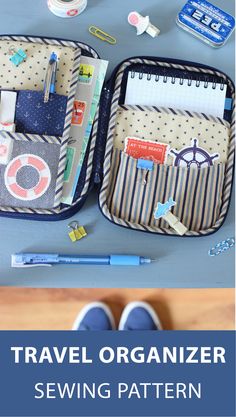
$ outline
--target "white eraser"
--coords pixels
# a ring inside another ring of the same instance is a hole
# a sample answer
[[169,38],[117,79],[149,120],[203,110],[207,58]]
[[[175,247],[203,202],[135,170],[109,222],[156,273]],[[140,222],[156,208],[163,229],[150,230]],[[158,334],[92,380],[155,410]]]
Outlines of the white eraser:
[[5,165],[7,165],[9,162],[11,158],[13,147],[13,141],[11,138],[2,136],[0,132],[0,164]]
[[14,123],[4,122],[0,122],[0,131],[15,132],[15,125]]

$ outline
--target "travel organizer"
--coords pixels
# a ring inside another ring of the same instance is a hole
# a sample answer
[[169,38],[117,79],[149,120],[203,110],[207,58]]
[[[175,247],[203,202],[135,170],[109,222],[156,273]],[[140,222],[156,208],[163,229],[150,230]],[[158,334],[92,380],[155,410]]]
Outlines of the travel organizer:
[[[187,227],[186,236],[202,236],[216,231],[223,223],[229,206],[233,176],[234,158],[234,124],[233,113],[234,87],[232,82],[224,73],[203,65],[168,59],[138,57],[126,60],[115,69],[112,76],[103,89],[98,112],[94,122],[74,199],[71,205],[60,204],[60,200],[68,139],[68,131],[70,127],[74,93],[73,84],[66,75],[67,83],[61,83],[50,112],[55,121],[53,125],[44,123],[44,115],[40,116],[39,126],[34,126],[24,119],[24,110],[27,105],[27,94],[32,94],[32,113],[40,98],[43,78],[32,82],[25,77],[12,86],[6,85],[8,80],[4,71],[0,81],[0,90],[13,90],[18,92],[16,111],[20,131],[10,135],[3,134],[14,138],[13,159],[21,152],[27,156],[30,152],[27,147],[34,146],[39,159],[43,159],[56,177],[52,179],[46,193],[41,197],[41,204],[35,207],[34,200],[18,206],[13,194],[8,206],[3,205],[8,191],[0,194],[1,215],[42,220],[59,220],[70,216],[77,212],[84,202],[89,192],[96,183],[99,188],[99,205],[104,216],[114,223],[128,228],[162,234],[176,235],[176,231],[172,229],[164,218],[155,219],[154,214],[158,202],[163,204],[171,198],[177,203],[170,211]],[[39,53],[35,45],[41,45],[55,51],[55,45],[61,48],[67,47],[74,58],[65,59],[65,66],[73,75],[75,67],[79,62],[80,54],[97,58],[97,53],[90,47],[79,42],[30,37],[2,36],[0,40],[0,54],[2,42],[30,42],[29,48],[37,50],[36,57]],[[145,141],[152,145],[160,143],[168,150],[161,164],[154,161],[151,170],[139,165],[139,160],[133,154],[129,154],[126,141],[128,137]],[[61,109],[66,107],[64,129],[61,133],[61,117],[59,121],[53,110],[57,104]],[[48,146],[54,146],[53,161],[48,159],[51,152],[41,151],[42,140]],[[197,155],[200,165],[194,164],[190,165],[189,161]],[[22,169],[20,179],[23,183],[27,180]],[[0,181],[7,176],[0,170]],[[59,133],[49,130],[57,125]],[[46,132],[40,130],[46,125]]]

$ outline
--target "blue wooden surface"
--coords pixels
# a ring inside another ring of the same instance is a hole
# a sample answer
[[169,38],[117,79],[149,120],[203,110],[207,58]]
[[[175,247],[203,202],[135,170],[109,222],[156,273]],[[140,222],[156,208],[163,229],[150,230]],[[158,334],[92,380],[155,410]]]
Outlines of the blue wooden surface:
[[[95,191],[89,198],[82,210],[74,217],[88,228],[88,237],[77,244],[71,244],[67,236],[67,221],[52,223],[47,222],[43,223],[0,218],[0,285],[54,287],[228,287],[234,286],[234,253],[232,249],[226,253],[214,258],[208,257],[208,249],[220,240],[234,235],[234,205],[232,201],[226,222],[216,234],[203,238],[184,239],[150,235],[121,228],[110,223],[103,217],[98,208]],[[217,67],[234,78],[234,41],[233,36],[222,49],[214,49],[194,38],[176,26],[175,17],[185,1],[148,0],[144,1],[138,0],[88,0],[87,10],[77,18],[65,20],[56,17],[48,11],[46,0],[8,0],[1,3],[0,26],[2,34],[10,33],[39,35],[80,40],[93,46],[103,58],[110,60],[109,73],[119,62],[127,57],[139,55],[151,55],[184,59],[203,63]],[[10,254],[21,251],[39,251],[89,254],[130,253],[145,255],[158,260],[153,265],[134,268],[89,267],[61,267],[17,270],[10,267]],[[149,14],[152,22],[161,29],[161,35],[154,40],[147,35],[136,37],[135,29],[127,24],[127,14],[134,9],[144,14]],[[112,46],[104,43],[91,36],[88,32],[88,27],[93,24],[102,28],[117,38],[117,46]],[[224,0],[224,9],[231,14],[234,10],[234,0]],[[222,1],[215,0],[214,4],[222,7]]]

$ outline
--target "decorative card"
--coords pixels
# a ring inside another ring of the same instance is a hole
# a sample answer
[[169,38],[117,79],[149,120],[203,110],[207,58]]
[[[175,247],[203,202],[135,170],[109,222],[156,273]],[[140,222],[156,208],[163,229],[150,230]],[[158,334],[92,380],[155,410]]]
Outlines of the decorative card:
[[168,144],[163,144],[163,143],[145,140],[134,137],[127,137],[125,140],[125,153],[132,157],[136,159],[143,159],[150,160],[156,163],[161,164],[165,164],[169,148]]
[[82,126],[85,114],[86,107],[86,103],[85,101],[75,100],[74,103],[72,118],[72,122],[71,124],[75,126]]

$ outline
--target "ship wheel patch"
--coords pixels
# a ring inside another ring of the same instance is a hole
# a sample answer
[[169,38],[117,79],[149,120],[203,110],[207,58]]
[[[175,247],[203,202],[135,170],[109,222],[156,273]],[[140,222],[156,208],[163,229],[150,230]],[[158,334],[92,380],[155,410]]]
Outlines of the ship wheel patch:
[[198,146],[198,139],[194,138],[191,142],[191,146],[183,148],[179,151],[175,150],[176,149],[171,149],[169,153],[174,159],[173,165],[178,167],[178,166],[190,168],[201,168],[208,167],[213,165],[215,160],[219,158],[220,155],[217,153],[211,155],[204,149]]

